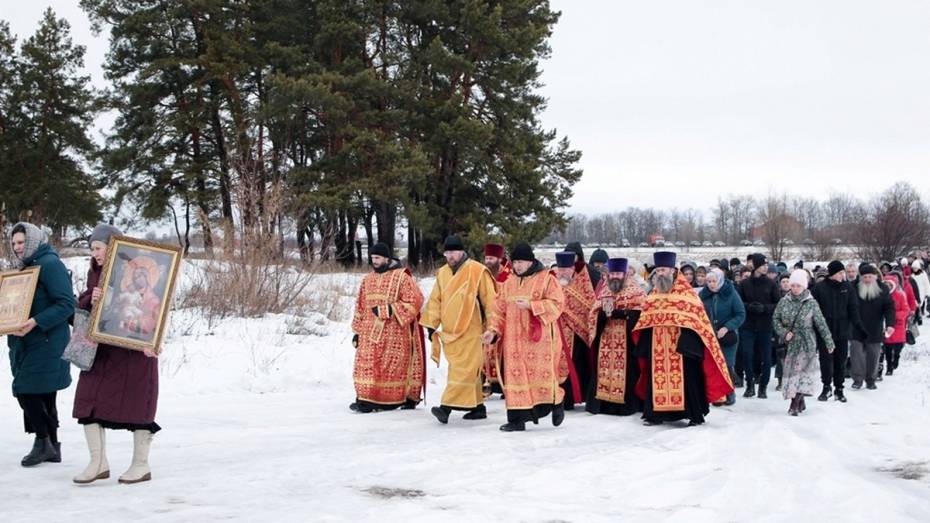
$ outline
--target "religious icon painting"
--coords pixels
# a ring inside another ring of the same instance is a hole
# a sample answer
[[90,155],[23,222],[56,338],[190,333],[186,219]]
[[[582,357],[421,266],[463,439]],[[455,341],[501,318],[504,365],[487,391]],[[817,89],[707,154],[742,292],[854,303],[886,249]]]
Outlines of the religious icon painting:
[[28,320],[39,277],[39,267],[31,267],[23,270],[0,273],[0,335],[6,335],[17,331],[19,327]]
[[88,336],[93,341],[135,350],[150,350],[156,354],[160,353],[180,266],[182,252],[179,247],[155,243],[123,236],[114,236],[110,241],[107,252],[107,257],[100,280],[103,296],[93,308]]

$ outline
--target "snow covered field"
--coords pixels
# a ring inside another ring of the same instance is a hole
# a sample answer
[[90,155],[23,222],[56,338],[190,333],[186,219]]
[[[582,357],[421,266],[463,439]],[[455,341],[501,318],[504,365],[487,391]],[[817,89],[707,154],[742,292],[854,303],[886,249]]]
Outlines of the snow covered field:
[[[31,437],[22,433],[20,408],[8,393],[0,397],[0,522],[61,520],[84,521],[209,521],[223,519],[250,521],[575,521],[738,521],[885,522],[930,520],[930,335],[905,351],[899,372],[879,383],[878,391],[848,391],[849,403],[808,401],[808,411],[798,418],[786,416],[787,404],[773,392],[768,400],[738,398],[736,406],[714,409],[703,427],[643,427],[638,420],[568,412],[563,426],[554,429],[547,418],[523,433],[502,434],[497,427],[505,421],[503,401],[490,400],[488,420],[465,422],[456,413],[448,426],[440,426],[427,411],[438,402],[444,381],[444,370],[428,365],[427,408],[363,415],[347,410],[353,397],[349,322],[278,315],[257,319],[227,319],[210,326],[193,310],[175,312],[161,363],[161,395],[157,420],[164,428],[152,444],[152,482],[131,486],[118,485],[115,478],[128,467],[132,451],[130,433],[107,432],[111,479],[80,487],[70,482],[88,460],[82,430],[70,416],[74,386],[59,394],[63,462],[24,470],[18,462],[31,446]],[[360,275],[318,275],[331,286],[354,287]],[[9,365],[0,365],[0,389],[10,391]],[[351,299],[343,297],[336,304],[348,315]],[[68,260],[82,278],[81,260]]]

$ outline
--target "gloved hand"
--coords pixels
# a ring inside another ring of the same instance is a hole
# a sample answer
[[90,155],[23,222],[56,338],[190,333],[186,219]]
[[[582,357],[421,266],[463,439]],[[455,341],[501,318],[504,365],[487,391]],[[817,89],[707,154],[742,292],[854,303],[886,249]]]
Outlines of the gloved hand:
[[611,318],[614,319],[625,319],[629,316],[626,310],[622,310],[616,309],[611,313]]
[[751,302],[747,307],[748,311],[756,314],[760,314],[765,312],[765,307],[762,303],[758,302]]
[[[380,317],[380,311],[382,306],[377,306],[372,308],[372,312],[376,317]],[[393,314],[393,310],[391,306],[387,304],[386,308],[388,317],[389,317]]]
[[358,348],[359,336],[358,334],[355,334],[352,339],[352,344],[354,348]]

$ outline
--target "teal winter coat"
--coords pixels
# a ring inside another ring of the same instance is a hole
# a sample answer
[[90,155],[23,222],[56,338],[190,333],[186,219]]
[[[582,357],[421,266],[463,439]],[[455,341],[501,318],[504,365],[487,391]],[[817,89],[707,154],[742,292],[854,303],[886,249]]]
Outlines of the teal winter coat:
[[70,339],[70,327],[67,319],[74,314],[76,303],[69,274],[56,252],[47,244],[41,244],[33,255],[22,261],[25,267],[40,266],[39,280],[29,316],[38,324],[26,337],[7,336],[13,380],[13,395],[49,393],[67,388],[71,382],[69,362],[60,358]]
[[737,337],[735,342],[727,347],[738,344],[738,330],[747,317],[744,305],[733,283],[726,279],[718,292],[714,293],[706,286],[700,291],[699,296],[712,323],[714,333],[724,326]]

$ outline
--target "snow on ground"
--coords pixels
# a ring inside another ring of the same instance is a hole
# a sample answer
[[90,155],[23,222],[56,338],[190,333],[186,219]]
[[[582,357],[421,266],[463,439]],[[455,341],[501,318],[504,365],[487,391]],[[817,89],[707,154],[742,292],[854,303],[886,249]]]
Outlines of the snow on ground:
[[[196,310],[175,312],[162,360],[158,422],[164,427],[152,447],[153,482],[132,486],[117,485],[116,479],[129,465],[132,438],[125,432],[107,432],[112,479],[85,486],[72,485],[71,478],[85,467],[87,456],[81,428],[70,417],[74,386],[59,394],[64,462],[24,470],[18,462],[31,446],[31,438],[21,432],[21,411],[12,396],[0,396],[0,521],[74,520],[205,521],[224,519],[251,521],[574,521],[773,521],[860,522],[928,521],[930,505],[930,335],[916,347],[906,347],[900,372],[880,383],[878,391],[848,391],[849,403],[809,401],[809,411],[797,418],[786,416],[787,404],[773,392],[768,400],[739,400],[735,406],[713,409],[706,425],[692,429],[677,425],[645,428],[636,417],[618,418],[572,411],[558,429],[547,418],[523,433],[502,434],[497,427],[506,420],[502,400],[490,400],[488,420],[465,422],[456,413],[448,426],[440,426],[427,411],[440,400],[445,370],[429,364],[428,404],[415,410],[358,415],[346,408],[354,397],[351,374],[353,356],[348,322],[278,315],[257,319],[225,319],[209,325]],[[360,277],[354,274],[317,276],[330,285],[355,287]],[[0,388],[10,390],[9,366],[1,365]],[[81,261],[68,260],[77,277],[84,278]]]

